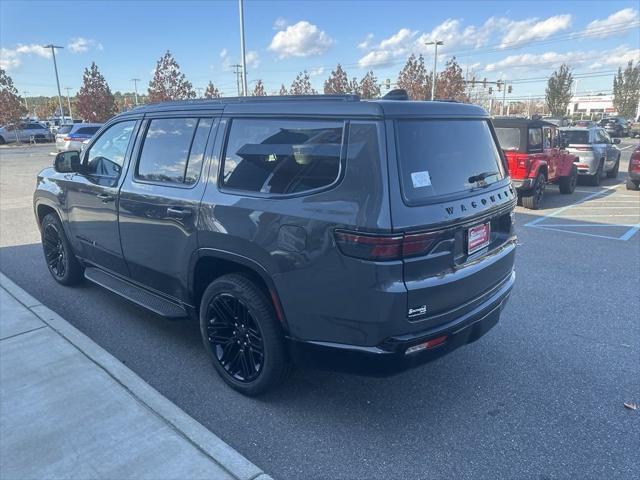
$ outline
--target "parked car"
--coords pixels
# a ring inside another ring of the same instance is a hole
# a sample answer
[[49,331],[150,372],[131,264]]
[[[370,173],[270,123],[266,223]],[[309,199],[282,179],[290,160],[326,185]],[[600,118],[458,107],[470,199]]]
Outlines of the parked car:
[[57,151],[74,150],[81,150],[84,141],[90,139],[100,128],[103,124],[95,123],[77,123],[70,125],[66,125],[60,126],[55,137]]
[[562,194],[571,194],[575,189],[577,178],[577,170],[574,164],[575,156],[562,149],[559,141],[558,130],[555,124],[540,120],[515,119],[494,119],[493,123],[501,146],[506,156],[512,182],[517,191],[519,203],[529,209],[538,209],[542,207],[544,196],[545,186],[549,183],[557,183]]
[[17,126],[11,125],[0,127],[0,144],[16,142],[21,142],[25,143],[32,142],[45,142],[52,141],[53,137],[47,128],[43,125],[37,122],[29,122],[25,123],[21,123]]
[[575,122],[573,126],[580,128],[591,128],[596,126],[596,122],[589,120],[579,120]]
[[258,394],[278,384],[293,363],[365,373],[388,374],[424,363],[479,338],[496,324],[514,283],[515,238],[512,213],[517,200],[488,115],[481,107],[461,103],[394,100],[361,102],[356,95],[225,99],[166,103],[143,106],[112,118],[83,150],[58,153],[53,167],[39,173],[34,205],[49,271],[57,282],[70,286],[84,277],[166,317],[198,317],[204,345],[223,381],[246,395]]
[[562,117],[544,117],[543,120],[549,123],[553,124],[557,127],[564,127],[569,125],[570,123],[569,119]]
[[623,137],[628,135],[629,131],[626,119],[619,117],[609,117],[603,119],[599,122],[599,126],[605,129],[606,132],[612,137]]
[[640,190],[640,144],[634,150],[630,158],[626,183],[627,190]]
[[629,135],[633,138],[639,137],[640,135],[640,118],[636,119],[636,120],[629,123]]
[[611,139],[606,131],[601,127],[587,129],[569,128],[561,130],[561,134],[568,151],[578,157],[576,165],[580,177],[586,179],[590,185],[598,186],[603,178],[616,178],[619,170],[621,150],[615,145],[621,143],[619,138]]

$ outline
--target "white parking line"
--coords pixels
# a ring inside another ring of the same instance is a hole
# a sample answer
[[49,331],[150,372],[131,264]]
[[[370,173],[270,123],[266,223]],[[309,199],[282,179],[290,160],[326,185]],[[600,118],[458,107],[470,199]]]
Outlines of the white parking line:
[[[624,227],[626,228],[631,227],[636,227],[636,224],[594,224],[588,223],[590,224],[551,224],[547,226],[549,227]],[[546,228],[546,226],[541,226]]]
[[[553,217],[571,208],[576,206],[578,204],[571,204],[554,211],[553,211],[546,215],[542,216],[527,223],[525,226],[533,226],[543,221],[547,218]],[[603,190],[597,191],[586,197],[581,200],[580,203],[604,194],[610,190],[608,188]]]
[[633,237],[640,229],[640,223],[639,223],[634,226],[635,227],[630,228],[627,232],[620,237],[620,240],[626,241]]
[[627,146],[618,148],[621,150],[625,150],[629,148],[635,147],[635,145],[631,145]]
[[[539,225],[534,225],[530,227],[544,230],[548,230],[585,236],[615,240],[623,240],[623,237],[613,237],[604,235],[588,234],[590,233],[572,231],[570,230],[565,230]],[[624,238],[625,241],[632,237],[630,235],[628,238]],[[626,236],[629,232],[628,232],[622,236]]]

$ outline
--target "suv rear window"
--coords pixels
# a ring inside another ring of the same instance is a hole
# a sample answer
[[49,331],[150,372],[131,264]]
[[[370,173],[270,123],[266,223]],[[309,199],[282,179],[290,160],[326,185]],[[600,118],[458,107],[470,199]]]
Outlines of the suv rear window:
[[496,127],[495,130],[499,141],[500,147],[504,150],[520,150],[520,145],[521,137],[520,128],[512,127]]
[[58,134],[66,134],[70,132],[73,127],[72,125],[64,125],[60,127],[59,127],[57,131]]
[[570,145],[573,144],[589,144],[589,131],[575,131],[571,130],[569,131],[563,131],[562,134],[563,139]]
[[75,133],[79,135],[92,135],[96,133],[99,129],[101,127],[81,127],[83,128],[78,128]]
[[224,157],[222,185],[227,188],[266,194],[290,194],[311,191],[333,184],[339,178],[343,137],[343,122],[334,121],[281,120],[263,119],[233,119],[231,126]]
[[[487,121],[483,120],[402,120],[397,122],[397,146],[403,192],[406,200],[410,204],[428,201],[432,198],[467,191],[477,186],[494,183],[504,178],[505,174],[501,157]],[[488,174],[482,182],[470,182],[471,177],[481,174]]]

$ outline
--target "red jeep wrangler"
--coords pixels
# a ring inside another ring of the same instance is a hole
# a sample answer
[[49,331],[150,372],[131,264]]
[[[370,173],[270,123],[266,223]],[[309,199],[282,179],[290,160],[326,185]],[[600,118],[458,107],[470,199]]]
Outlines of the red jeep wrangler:
[[500,145],[505,153],[512,182],[518,193],[518,203],[529,209],[541,209],[546,183],[558,183],[560,192],[564,194],[570,194],[574,191],[577,180],[577,167],[573,164],[578,158],[564,150],[556,125],[540,120],[534,120],[519,118],[496,118],[493,122]]

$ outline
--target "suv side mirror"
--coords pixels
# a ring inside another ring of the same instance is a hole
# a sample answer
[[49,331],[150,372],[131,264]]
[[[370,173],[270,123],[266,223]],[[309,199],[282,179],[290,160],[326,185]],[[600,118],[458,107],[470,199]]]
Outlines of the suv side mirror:
[[621,139],[619,138],[614,138],[613,141],[614,144],[619,144],[621,143]]
[[55,158],[54,163],[54,168],[57,172],[62,173],[74,173],[79,171],[81,163],[79,151],[71,150],[58,153]]

